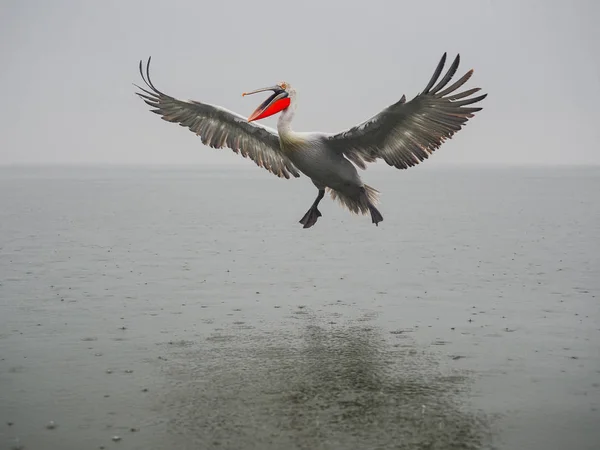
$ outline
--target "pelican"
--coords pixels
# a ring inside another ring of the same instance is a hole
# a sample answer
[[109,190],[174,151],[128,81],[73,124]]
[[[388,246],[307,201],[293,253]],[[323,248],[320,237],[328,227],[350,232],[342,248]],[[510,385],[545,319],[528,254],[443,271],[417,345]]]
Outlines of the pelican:
[[[285,82],[241,94],[244,96],[269,91],[273,93],[247,118],[219,106],[195,101],[181,101],[158,90],[150,79],[150,57],[147,62],[144,73],[142,60],[138,66],[146,88],[135,85],[142,92],[136,92],[162,119],[179,124],[200,136],[203,144],[215,148],[226,147],[254,161],[257,165],[282,178],[300,177],[300,172],[310,178],[318,190],[318,195],[309,209],[299,222],[305,228],[311,228],[322,215],[318,207],[327,189],[333,199],[338,201],[352,213],[371,216],[372,223],[377,225],[384,219],[376,207],[379,199],[379,191],[363,183],[356,168],[366,170],[366,164],[381,159],[391,166],[405,170],[426,159],[482,108],[469,106],[483,100],[488,94],[470,97],[481,88],[473,88],[460,92],[456,91],[472,77],[472,69],[448,87],[460,64],[460,54],[456,57],[443,77],[437,82],[444,68],[447,56],[445,52],[423,91],[407,102],[404,95],[395,103],[358,125],[337,133],[311,132],[294,132],[291,127],[297,105],[297,94],[289,83]],[[255,122],[280,112],[276,130]]]

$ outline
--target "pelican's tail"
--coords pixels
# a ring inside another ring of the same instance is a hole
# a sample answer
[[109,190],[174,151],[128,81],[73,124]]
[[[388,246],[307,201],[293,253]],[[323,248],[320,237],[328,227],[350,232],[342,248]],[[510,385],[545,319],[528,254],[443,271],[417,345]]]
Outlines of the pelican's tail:
[[372,222],[376,224],[376,225],[383,220],[383,217],[375,206],[379,203],[379,191],[367,185],[363,185],[357,193],[357,195],[348,195],[345,193],[330,188],[330,194],[332,199],[336,200],[354,214],[360,214],[364,215],[371,214]]

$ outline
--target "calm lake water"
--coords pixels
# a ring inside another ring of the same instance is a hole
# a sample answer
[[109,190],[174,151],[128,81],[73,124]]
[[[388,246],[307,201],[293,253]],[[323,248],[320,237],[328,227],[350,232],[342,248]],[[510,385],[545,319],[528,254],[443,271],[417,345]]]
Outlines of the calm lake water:
[[314,228],[305,231],[298,222],[318,194],[309,179],[281,180],[249,164],[241,167],[169,168],[0,168],[0,448],[15,449],[403,449],[600,449],[600,168],[416,168],[406,171],[375,169],[364,173],[365,182],[381,190],[384,221],[376,228],[367,217],[354,217],[327,198],[319,206],[323,215]]

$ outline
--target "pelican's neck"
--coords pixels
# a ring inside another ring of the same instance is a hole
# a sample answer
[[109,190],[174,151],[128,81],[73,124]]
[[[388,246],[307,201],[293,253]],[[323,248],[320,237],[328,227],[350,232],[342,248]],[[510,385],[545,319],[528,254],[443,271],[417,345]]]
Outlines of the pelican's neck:
[[293,120],[295,109],[294,105],[290,104],[290,106],[283,111],[279,116],[277,126],[279,135],[282,136],[288,135],[292,133],[291,124]]
[[293,120],[297,104],[296,99],[296,91],[288,85],[288,94],[290,99],[290,103],[288,107],[284,110],[283,110],[278,119],[278,132],[280,137],[284,137],[293,135],[293,132],[291,128],[291,124]]

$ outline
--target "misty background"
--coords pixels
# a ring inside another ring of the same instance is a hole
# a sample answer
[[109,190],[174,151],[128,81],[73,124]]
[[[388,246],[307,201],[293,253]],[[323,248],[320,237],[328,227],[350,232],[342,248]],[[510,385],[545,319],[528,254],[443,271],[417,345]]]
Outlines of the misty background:
[[[225,149],[210,149],[188,130],[159,120],[135,94],[134,82],[139,84],[138,61],[153,56],[152,76],[157,87],[171,96],[217,104],[247,116],[263,99],[254,97],[242,98],[240,93],[286,80],[298,90],[299,104],[294,126],[297,131],[339,131],[367,119],[405,94],[409,100],[424,88],[444,50],[451,61],[457,52],[463,57],[457,76],[474,67],[475,74],[466,87],[480,87],[490,95],[483,103],[484,110],[468,123],[467,127],[442,147],[427,164],[600,164],[598,100],[600,96],[599,27],[599,3],[592,1],[412,1],[366,2],[260,1],[210,2],[194,0],[164,2],[156,0],[87,2],[69,1],[5,0],[0,3],[0,80],[3,89],[0,113],[0,164],[198,164],[219,163],[254,164]],[[263,122],[275,127],[276,117]]]

